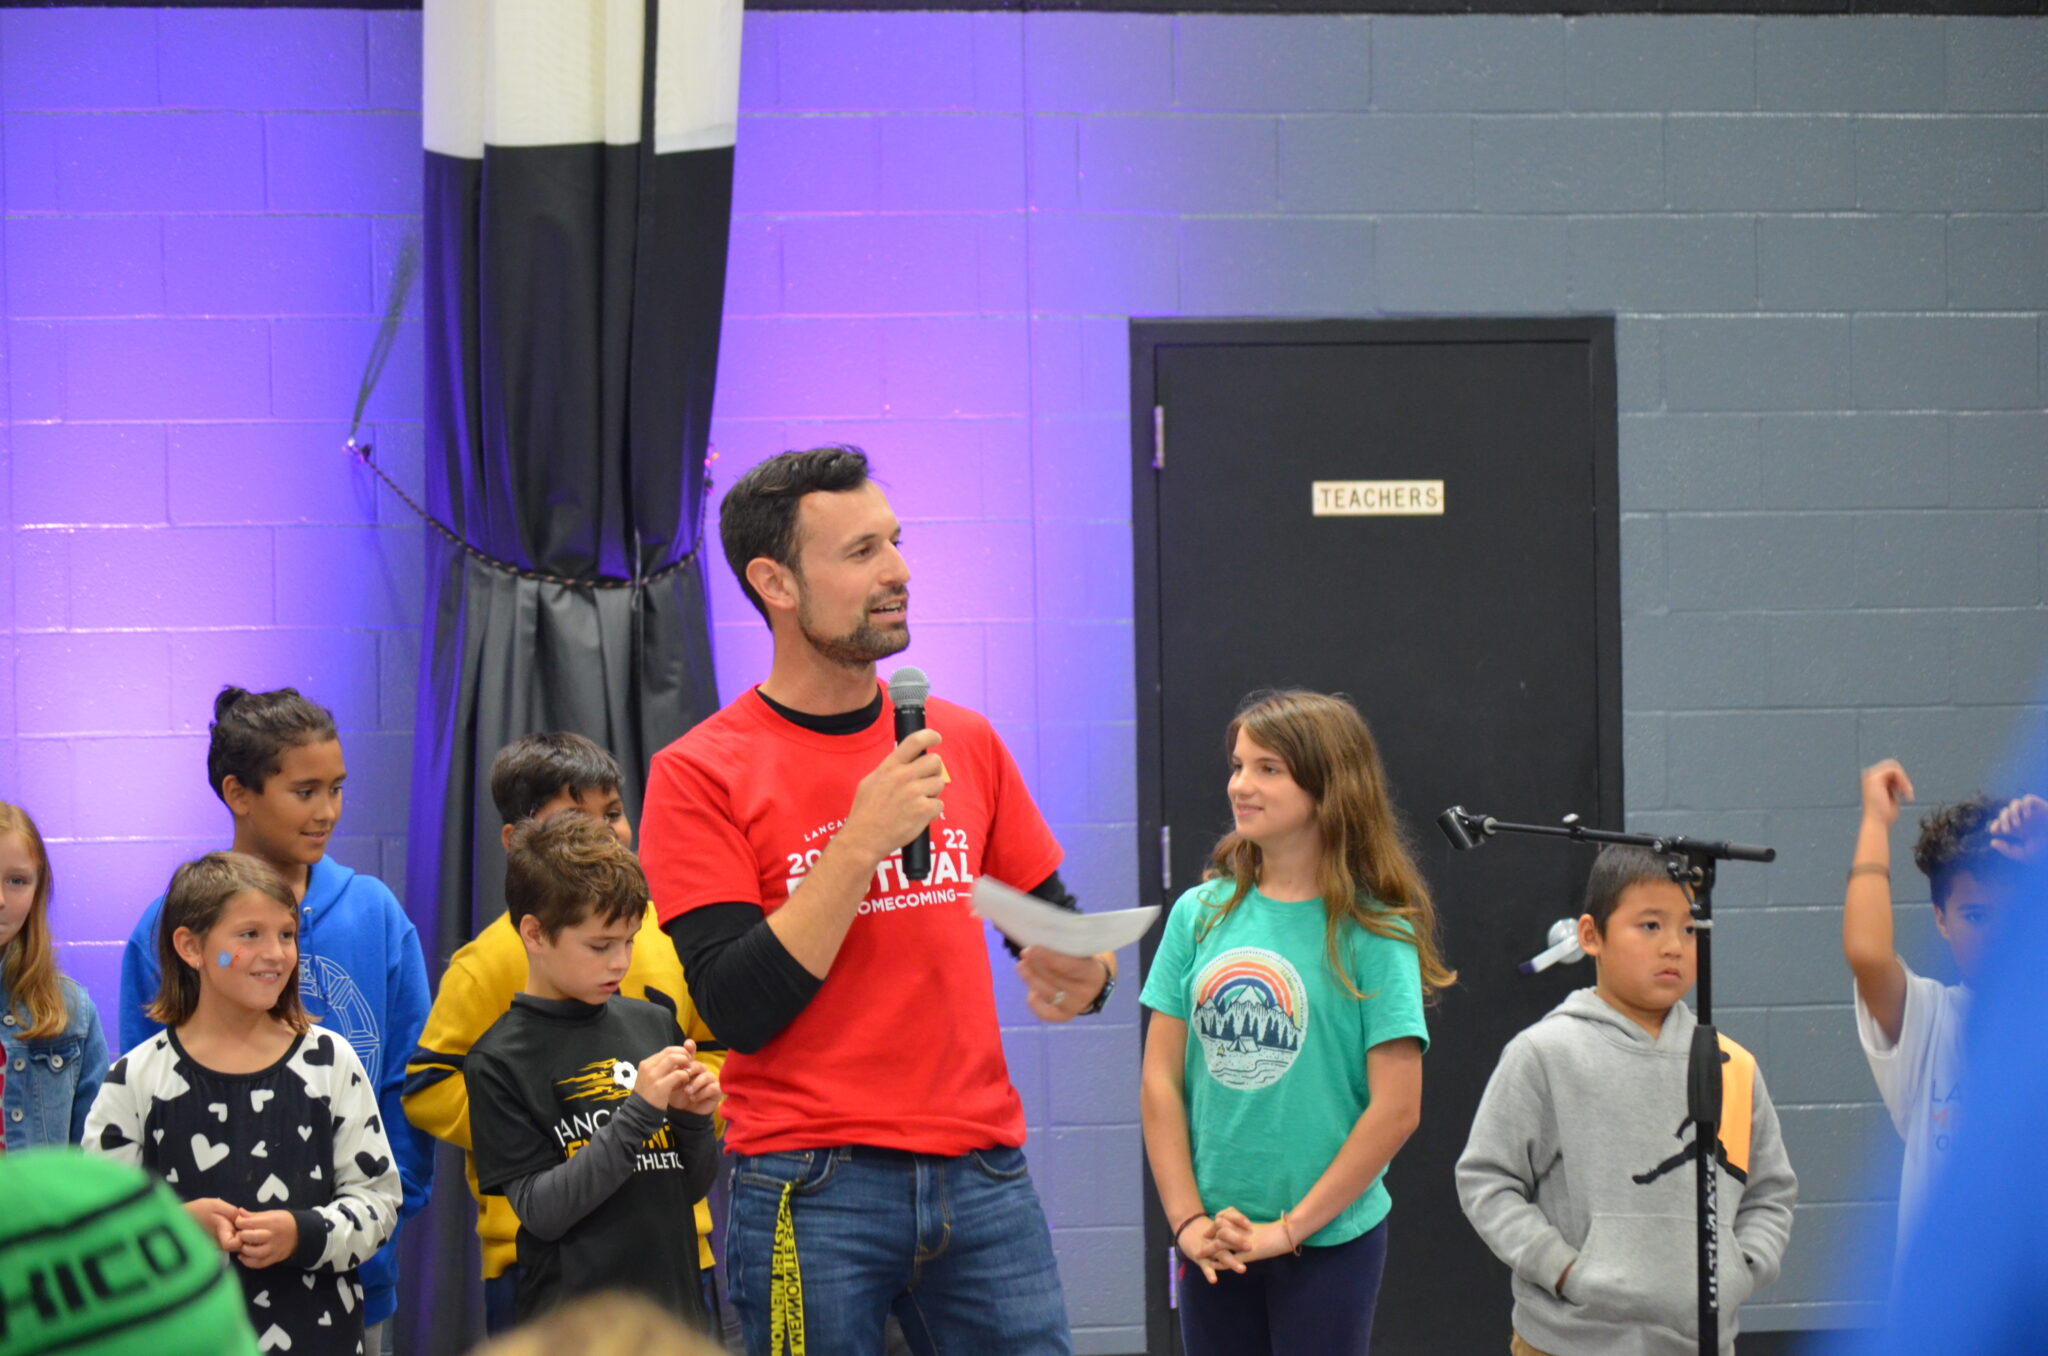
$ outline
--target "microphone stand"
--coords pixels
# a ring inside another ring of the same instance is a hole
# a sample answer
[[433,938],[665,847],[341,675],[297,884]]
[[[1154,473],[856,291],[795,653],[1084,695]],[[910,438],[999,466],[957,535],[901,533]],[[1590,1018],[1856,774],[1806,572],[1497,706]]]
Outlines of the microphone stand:
[[1507,823],[1453,806],[1437,818],[1446,838],[1460,851],[1475,849],[1499,832],[1565,838],[1579,842],[1640,846],[1665,857],[1672,879],[1689,893],[1697,940],[1697,1021],[1688,1058],[1688,1117],[1696,1128],[1692,1151],[1695,1163],[1697,1240],[1696,1255],[1700,1356],[1719,1356],[1718,1208],[1718,1165],[1716,1159],[1722,1102],[1722,1059],[1711,1017],[1712,969],[1712,895],[1718,861],[1773,862],[1777,853],[1771,848],[1672,836],[1644,835],[1588,828],[1570,813],[1557,826]]

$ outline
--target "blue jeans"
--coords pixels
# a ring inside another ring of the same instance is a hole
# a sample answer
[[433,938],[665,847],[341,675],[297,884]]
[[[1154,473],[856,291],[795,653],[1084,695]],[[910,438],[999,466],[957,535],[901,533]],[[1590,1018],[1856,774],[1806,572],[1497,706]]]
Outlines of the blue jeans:
[[[1021,1150],[997,1147],[950,1158],[855,1146],[735,1157],[726,1243],[728,1297],[737,1311],[749,1356],[770,1356],[778,1328],[800,1321],[804,1346],[832,1356],[882,1356],[885,1315],[894,1312],[914,1353],[931,1356],[1070,1356],[1072,1347],[1050,1235]],[[784,1256],[776,1258],[779,1218],[787,1225]]]

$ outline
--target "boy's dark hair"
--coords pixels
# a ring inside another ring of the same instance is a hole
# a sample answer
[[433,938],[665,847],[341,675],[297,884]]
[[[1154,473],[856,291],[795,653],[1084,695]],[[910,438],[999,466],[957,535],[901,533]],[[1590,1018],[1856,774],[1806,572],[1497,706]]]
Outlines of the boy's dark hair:
[[224,779],[231,774],[247,789],[260,793],[266,780],[279,771],[282,753],[289,748],[339,738],[333,712],[306,699],[295,688],[287,687],[256,694],[229,684],[216,697],[207,761],[209,783],[225,804]]
[[[249,891],[262,894],[282,905],[296,921],[300,913],[298,901],[277,871],[259,858],[241,853],[215,851],[178,866],[166,891],[156,933],[161,975],[158,993],[145,1014],[165,1027],[175,1028],[190,1019],[199,1003],[199,973],[177,953],[174,938],[180,927],[202,937],[214,928],[234,898]],[[296,963],[269,1015],[302,1033],[312,1024],[300,1000],[299,967]]]
[[800,573],[796,529],[800,500],[810,492],[845,492],[860,488],[870,478],[867,458],[860,448],[849,445],[829,445],[807,450],[783,452],[756,465],[731,486],[721,502],[720,532],[724,553],[746,596],[766,620],[769,614],[764,602],[746,577],[746,566],[754,559],[764,557]]
[[509,915],[515,930],[528,914],[537,918],[544,935],[552,939],[564,928],[577,925],[593,915],[607,924],[641,917],[649,900],[648,886],[637,860],[606,824],[585,814],[566,811],[516,824],[508,848],[505,890]]
[[2005,803],[1981,793],[1966,800],[1936,807],[1923,818],[1914,851],[1915,864],[1928,879],[1934,907],[1945,910],[1956,877],[1967,873],[1982,881],[2010,869],[2011,861],[1992,847],[1988,828]]
[[578,798],[589,791],[618,792],[622,782],[621,770],[613,755],[583,735],[562,731],[528,734],[503,747],[494,758],[490,770],[490,794],[503,823],[509,825],[534,816],[543,806],[564,792]]
[[1672,879],[1666,858],[1640,846],[1609,844],[1601,848],[1589,872],[1582,912],[1592,917],[1598,933],[1604,938],[1606,925],[1625,892],[1633,886]]

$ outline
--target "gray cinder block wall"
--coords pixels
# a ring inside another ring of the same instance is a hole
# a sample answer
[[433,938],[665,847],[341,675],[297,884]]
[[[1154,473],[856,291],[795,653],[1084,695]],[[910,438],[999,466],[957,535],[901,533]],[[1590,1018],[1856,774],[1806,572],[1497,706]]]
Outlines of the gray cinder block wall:
[[[1869,1316],[1869,1291],[1838,1274],[1841,1243],[1889,1236],[1896,1152],[1854,1042],[1837,915],[1861,765],[1896,753],[1931,799],[1993,783],[2004,751],[2041,735],[2048,418],[2044,413],[2042,310],[2048,303],[2048,23],[2000,19],[788,15],[751,16],[738,208],[748,345],[816,344],[819,330],[938,310],[1020,322],[1029,391],[969,406],[985,440],[1024,416],[1041,577],[1057,549],[1100,582],[1081,611],[1061,611],[1077,590],[1038,590],[1037,662],[1056,652],[1118,684],[1130,670],[1122,587],[1128,445],[1124,329],[1128,315],[1523,314],[1610,312],[1618,316],[1628,808],[1631,823],[1776,844],[1778,865],[1725,873],[1719,957],[1721,1018],[1764,1062],[1804,1184],[1797,1242],[1784,1278],[1746,1317],[1754,1329],[1839,1325]],[[1135,1031],[1017,1033],[1031,1070],[1059,1090],[1032,1114],[1046,1192],[1085,1349],[1122,1350],[1135,1342]],[[850,423],[822,397],[750,386],[722,411],[720,437],[741,456]],[[1113,898],[1134,871],[1125,799],[1071,789],[1046,796],[1061,830],[1102,833],[1083,873],[1090,898]],[[1902,871],[1901,938],[1918,965],[1944,970],[1911,868]],[[1086,747],[1093,779],[1129,775],[1122,697]],[[1066,731],[1040,719],[1039,771],[1082,762]],[[839,302],[854,257],[878,276],[859,303]],[[967,215],[946,269],[918,253]],[[735,599],[721,598],[720,621],[753,625]]]

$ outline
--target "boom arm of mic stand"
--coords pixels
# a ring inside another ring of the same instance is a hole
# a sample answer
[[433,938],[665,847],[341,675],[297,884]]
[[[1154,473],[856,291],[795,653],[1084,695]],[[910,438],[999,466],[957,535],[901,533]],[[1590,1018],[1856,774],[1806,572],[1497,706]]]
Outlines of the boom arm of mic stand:
[[1676,836],[1647,835],[1591,828],[1580,822],[1574,813],[1556,825],[1528,824],[1504,821],[1453,805],[1438,816],[1438,825],[1456,849],[1467,850],[1480,846],[1497,832],[1563,838],[1583,842],[1640,846],[1656,852],[1681,855],[1698,860],[1732,860],[1766,863],[1776,860],[1774,848]]
[[1776,853],[1774,848],[1710,840],[1698,840],[1681,836],[1655,840],[1654,850],[1671,852],[1697,858],[1767,863],[1775,861]]

